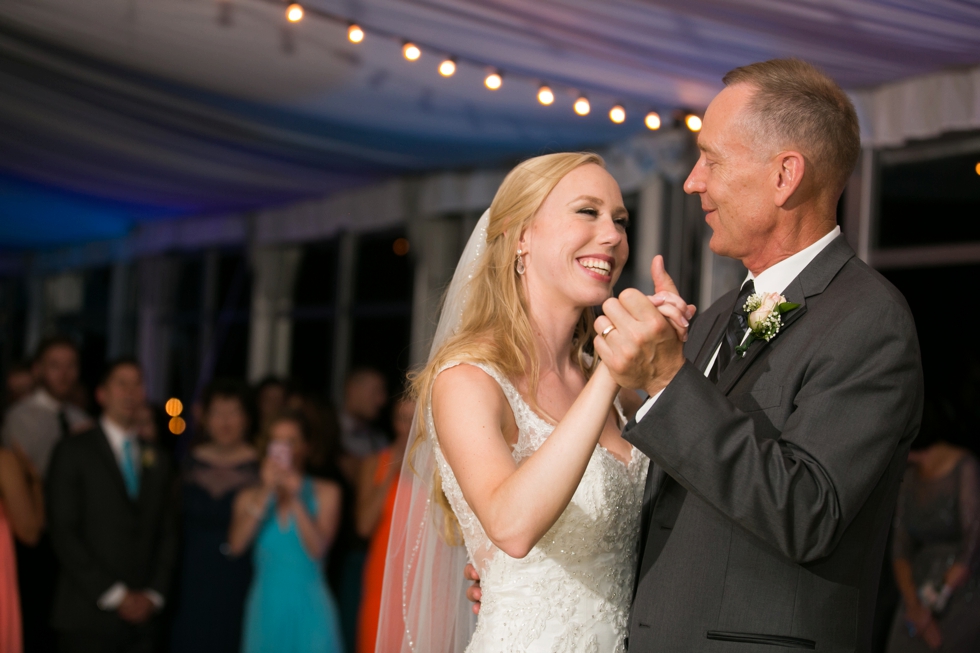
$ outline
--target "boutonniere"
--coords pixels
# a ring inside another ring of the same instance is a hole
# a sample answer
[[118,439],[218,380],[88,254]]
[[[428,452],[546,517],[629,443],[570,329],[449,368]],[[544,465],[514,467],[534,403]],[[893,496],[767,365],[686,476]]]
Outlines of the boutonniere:
[[734,350],[740,357],[744,355],[753,341],[758,340],[763,340],[767,342],[777,335],[782,325],[781,315],[799,307],[799,304],[788,302],[785,297],[776,293],[757,293],[749,296],[744,306],[744,310],[748,315],[749,333],[743,344]]
[[149,468],[153,467],[156,463],[156,455],[154,450],[150,448],[145,448],[142,453],[142,466],[145,468]]

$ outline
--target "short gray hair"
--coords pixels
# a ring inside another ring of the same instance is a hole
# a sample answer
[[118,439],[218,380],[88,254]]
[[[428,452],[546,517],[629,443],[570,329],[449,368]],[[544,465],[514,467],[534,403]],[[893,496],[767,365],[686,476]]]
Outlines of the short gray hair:
[[812,160],[816,167],[816,177],[820,183],[835,185],[838,193],[842,191],[857,162],[860,150],[860,135],[857,114],[849,98],[836,82],[813,65],[797,59],[776,59],[732,69],[723,78],[724,85],[748,84],[756,89],[749,106],[759,136],[776,142],[777,146],[790,145]]

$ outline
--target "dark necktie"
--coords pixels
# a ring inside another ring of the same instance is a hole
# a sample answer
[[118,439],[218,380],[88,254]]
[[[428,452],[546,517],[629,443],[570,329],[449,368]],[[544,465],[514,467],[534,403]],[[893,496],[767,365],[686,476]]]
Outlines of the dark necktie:
[[718,355],[708,377],[713,383],[717,383],[718,379],[734,358],[736,348],[741,344],[748,326],[747,316],[744,307],[749,296],[755,293],[754,281],[750,279],[744,283],[737,298],[724,335]]
[[70,434],[70,428],[65,409],[61,409],[58,413],[58,418],[60,433],[60,438],[67,438]]

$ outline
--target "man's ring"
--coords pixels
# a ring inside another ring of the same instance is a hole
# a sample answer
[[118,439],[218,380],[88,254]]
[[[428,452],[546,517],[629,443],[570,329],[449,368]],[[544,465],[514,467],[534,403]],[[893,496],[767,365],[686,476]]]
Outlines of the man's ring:
[[603,330],[600,335],[604,338],[611,332],[616,329],[616,325],[610,325],[603,329]]

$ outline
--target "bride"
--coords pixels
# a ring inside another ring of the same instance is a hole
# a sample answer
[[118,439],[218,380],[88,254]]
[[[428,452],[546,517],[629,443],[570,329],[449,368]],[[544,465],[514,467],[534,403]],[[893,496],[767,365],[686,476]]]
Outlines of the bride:
[[[559,153],[528,159],[509,173],[470,239],[448,293],[428,364],[412,381],[418,400],[414,444],[398,494],[387,561],[377,653],[484,653],[511,651],[602,652],[623,650],[638,546],[639,522],[648,459],[619,436],[627,418],[622,407],[638,407],[638,396],[620,390],[603,364],[585,352],[595,335],[593,308],[608,299],[628,257],[627,214],[619,188],[597,154]],[[482,603],[474,631],[461,570],[468,559],[481,577]],[[660,309],[684,338],[690,310],[678,297],[670,296]]]

